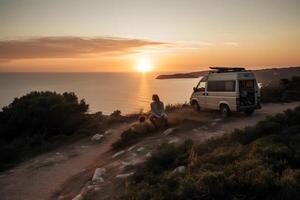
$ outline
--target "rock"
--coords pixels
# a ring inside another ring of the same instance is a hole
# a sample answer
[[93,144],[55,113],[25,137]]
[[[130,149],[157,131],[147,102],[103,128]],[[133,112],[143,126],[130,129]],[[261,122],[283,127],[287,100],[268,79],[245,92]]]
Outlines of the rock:
[[[64,200],[65,198],[65,196],[64,195],[60,195],[58,198],[58,200]],[[74,199],[74,198],[73,197],[73,199]]]
[[175,129],[173,128],[169,128],[163,132],[163,135],[166,136],[172,133]]
[[194,129],[191,131],[195,132],[198,132],[198,129]]
[[99,141],[105,136],[100,134],[94,134],[96,135],[92,136],[91,140],[94,141]]
[[148,158],[152,157],[152,155],[149,151],[146,155],[146,158]]
[[80,194],[77,195],[77,196],[72,199],[73,200],[84,200],[83,196]]
[[214,122],[213,122],[209,125],[214,126],[218,123]]
[[106,169],[104,168],[97,168],[95,171],[93,176],[92,179],[93,182],[104,182],[103,176],[106,171]]
[[120,174],[116,176],[116,178],[123,179],[127,178],[128,177],[133,175],[135,173],[133,172],[129,172],[131,173]]
[[180,166],[178,167],[172,171],[172,175],[173,173],[177,173],[184,174],[186,171],[186,167],[184,166]]
[[114,130],[113,129],[109,129],[105,131],[104,134],[104,135],[108,135],[113,133]]
[[135,157],[138,155],[135,153],[131,153],[132,156]]
[[217,122],[222,121],[222,119],[221,118],[217,118],[212,121]]
[[141,147],[137,149],[137,152],[141,152],[145,150],[145,148],[143,147]]
[[133,150],[136,146],[137,145],[135,145],[134,145],[130,147],[126,150],[129,151]]
[[114,158],[115,158],[125,153],[125,151],[123,150],[121,151],[120,151],[116,153],[111,157]]
[[125,167],[134,165],[132,164],[134,163],[124,161],[121,162],[121,164]]
[[167,143],[170,144],[176,143],[180,140],[177,138],[173,138],[175,139],[172,139]]

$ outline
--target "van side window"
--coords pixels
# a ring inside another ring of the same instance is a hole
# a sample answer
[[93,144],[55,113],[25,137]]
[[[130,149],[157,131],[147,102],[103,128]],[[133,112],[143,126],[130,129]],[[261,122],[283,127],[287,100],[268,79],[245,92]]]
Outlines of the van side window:
[[206,82],[199,82],[199,84],[197,88],[197,91],[202,91],[200,92],[205,91],[205,86]]
[[208,84],[207,87],[207,91],[235,91],[235,81],[233,80],[231,81],[208,81],[207,84]]

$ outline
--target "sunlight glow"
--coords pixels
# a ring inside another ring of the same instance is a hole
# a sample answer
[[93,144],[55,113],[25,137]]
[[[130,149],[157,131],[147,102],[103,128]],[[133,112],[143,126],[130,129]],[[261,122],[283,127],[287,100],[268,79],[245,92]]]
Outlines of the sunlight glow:
[[152,67],[150,61],[146,59],[143,59],[139,60],[139,61],[136,67],[137,71],[142,72],[147,72],[151,71]]

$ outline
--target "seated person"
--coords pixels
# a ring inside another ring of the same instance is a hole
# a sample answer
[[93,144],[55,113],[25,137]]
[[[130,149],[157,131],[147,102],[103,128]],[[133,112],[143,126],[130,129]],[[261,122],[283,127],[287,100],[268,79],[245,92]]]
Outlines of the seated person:
[[150,120],[157,129],[157,126],[155,122],[156,119],[158,119],[162,120],[165,127],[168,126],[167,115],[165,112],[164,105],[162,101],[160,101],[159,96],[156,94],[155,93],[152,97],[153,103],[152,101],[151,105]]

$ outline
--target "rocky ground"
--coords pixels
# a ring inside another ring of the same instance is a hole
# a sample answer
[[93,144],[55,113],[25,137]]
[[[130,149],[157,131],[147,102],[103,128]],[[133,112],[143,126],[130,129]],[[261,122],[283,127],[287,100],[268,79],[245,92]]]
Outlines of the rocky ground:
[[[178,121],[177,125],[166,130],[158,131],[142,139],[133,145],[117,151],[111,150],[111,144],[117,140],[122,132],[130,126],[130,124],[120,124],[110,128],[105,132],[99,133],[92,138],[87,138],[57,149],[51,152],[36,157],[21,164],[13,169],[4,172],[0,174],[0,195],[2,200],[20,200],[28,199],[32,200],[49,199],[74,199],[78,200],[87,199],[111,199],[118,196],[122,192],[126,192],[127,178],[135,172],[136,167],[151,155],[157,146],[163,142],[172,143],[179,143],[187,139],[191,139],[196,142],[202,142],[212,137],[216,137],[227,133],[236,128],[244,128],[242,127],[253,125],[264,118],[268,115],[279,113],[289,108],[293,108],[299,105],[299,101],[294,103],[278,104],[271,104],[263,105],[263,108],[250,117],[237,113],[224,121],[217,112],[205,111],[197,113],[187,108],[174,111],[170,115],[170,120],[174,121]],[[184,173],[184,168],[178,168],[176,172]]]

